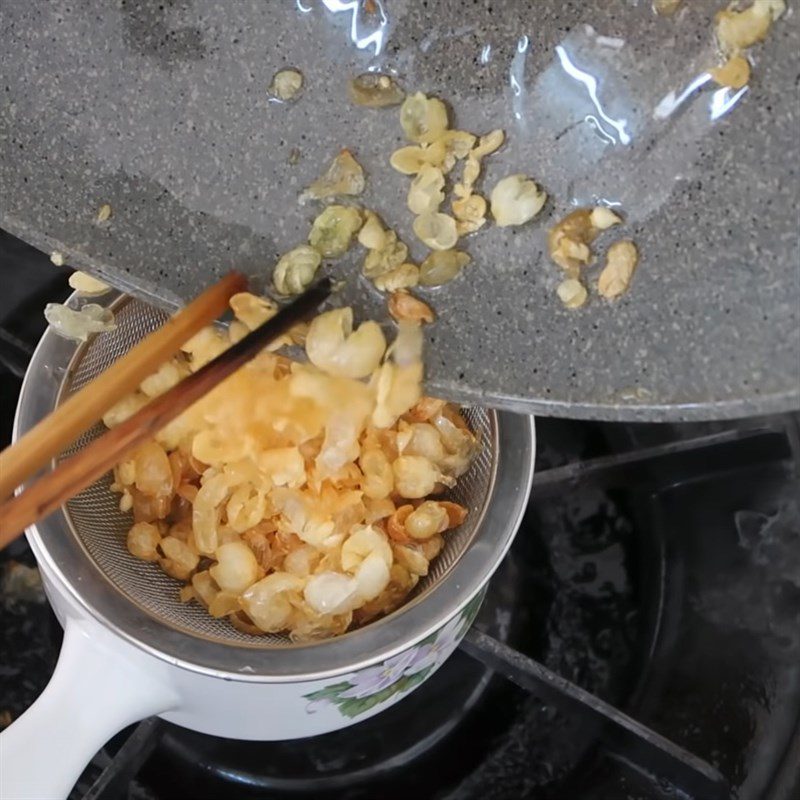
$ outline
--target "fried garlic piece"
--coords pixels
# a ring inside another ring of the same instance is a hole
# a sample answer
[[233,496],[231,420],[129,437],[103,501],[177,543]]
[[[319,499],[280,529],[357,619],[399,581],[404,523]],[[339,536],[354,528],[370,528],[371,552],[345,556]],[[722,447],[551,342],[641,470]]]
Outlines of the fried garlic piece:
[[374,278],[373,282],[376,288],[382,291],[395,292],[415,286],[419,283],[420,271],[418,266],[410,262],[406,262]]
[[440,286],[454,279],[460,272],[463,267],[470,263],[471,259],[467,253],[452,249],[431,252],[420,266],[419,284],[425,286]]
[[375,250],[370,250],[365,257],[362,269],[364,275],[373,280],[391,271],[405,263],[408,255],[408,247],[402,242],[398,240],[397,234],[393,231],[386,231],[382,248]]
[[178,580],[186,581],[190,579],[199,562],[199,556],[196,550],[189,544],[175,537],[165,536],[159,544],[159,548],[164,555],[158,559],[159,566],[166,574]]
[[497,183],[490,195],[491,211],[497,225],[501,227],[522,225],[535,217],[541,210],[547,198],[546,193],[540,189],[534,181],[521,174],[517,174],[505,177]]
[[375,500],[380,500],[388,497],[392,492],[394,485],[393,473],[391,463],[383,450],[377,447],[372,448],[363,448],[359,460],[359,465],[364,477],[362,489],[366,497]]
[[402,147],[392,153],[390,157],[390,165],[398,172],[409,175],[416,174],[425,165],[442,168],[447,154],[446,147],[440,140],[430,145],[415,145]]
[[388,585],[390,578],[390,569],[393,559],[393,555],[386,534],[373,526],[365,525],[356,525],[341,549],[341,563],[343,569],[354,575],[357,594],[364,600],[371,600],[377,597]]
[[598,231],[590,220],[594,209],[586,208],[579,208],[569,214],[557,223],[548,233],[548,247],[551,258],[564,270],[588,262],[591,256],[588,246],[596,238]]
[[407,204],[412,213],[418,215],[437,212],[444,199],[444,188],[445,180],[442,170],[424,163],[411,183],[408,194]]
[[278,632],[285,629],[291,618],[294,606],[292,601],[299,598],[305,584],[304,580],[285,572],[276,571],[253,584],[241,595],[241,606],[251,620],[264,632]]
[[140,522],[133,525],[128,532],[126,542],[127,547],[130,553],[140,559],[153,562],[158,561],[159,558],[158,547],[161,542],[161,536],[158,527],[154,524],[146,522]]
[[479,159],[474,157],[472,150],[466,159],[462,176],[462,181],[454,185],[453,190],[454,195],[459,199],[463,199],[467,198],[472,194],[474,185],[480,175],[481,163]]
[[457,503],[450,501],[438,501],[441,506],[445,508],[448,518],[447,529],[451,529],[460,526],[465,520],[469,513],[467,508]]
[[412,499],[422,498],[432,493],[443,476],[432,462],[422,456],[400,456],[393,464],[396,491],[402,497]]
[[392,76],[380,73],[371,73],[367,72],[357,76],[349,81],[348,86],[349,97],[354,104],[371,108],[383,108],[397,105],[403,102],[405,93]]
[[444,146],[445,154],[451,154],[456,159],[463,159],[467,157],[475,145],[477,138],[475,135],[466,131],[456,130],[447,130],[436,140],[436,144],[440,144]]
[[354,612],[353,617],[359,624],[363,624],[381,615],[390,613],[400,606],[408,595],[418,582],[419,577],[408,570],[398,563],[394,563],[390,570],[390,580],[385,590],[373,600],[366,603]]
[[360,604],[359,586],[355,578],[338,572],[330,571],[325,571],[309,577],[304,589],[304,598],[311,608],[318,614],[341,614],[351,611]]
[[606,264],[601,273],[598,280],[598,291],[604,298],[613,299],[625,293],[628,289],[638,262],[638,252],[634,243],[629,240],[621,240],[611,245],[608,251]]
[[49,325],[59,336],[77,341],[84,342],[93,334],[112,331],[116,329],[113,312],[96,304],[86,304],[79,311],[62,304],[54,303],[49,303],[45,306],[44,315]]
[[[500,129],[496,129],[478,139],[477,143],[467,154],[461,182],[455,184],[453,189],[455,197],[461,200],[469,198],[480,175],[482,158],[495,152],[504,143],[505,133]],[[462,227],[471,227],[467,222]]]
[[361,194],[365,187],[365,178],[363,169],[347,148],[341,150],[333,160],[324,174],[310,185],[300,196],[299,201],[304,202],[309,199],[320,200],[328,199],[340,196],[356,196]]
[[306,352],[311,363],[328,374],[341,377],[361,378],[370,374],[378,367],[386,349],[386,341],[379,325],[373,321],[365,321],[357,329],[353,330],[353,312],[350,307],[325,312],[316,317],[310,325],[306,339]]
[[557,293],[559,298],[566,308],[574,309],[583,306],[586,302],[588,298],[588,293],[586,288],[580,280],[573,278],[568,278],[557,286]]
[[503,145],[505,138],[504,130],[496,129],[480,138],[477,145],[472,149],[471,154],[475,159],[480,159],[497,151]]
[[76,271],[71,274],[68,281],[69,286],[84,296],[99,296],[109,292],[111,287],[107,284],[82,271]]
[[[394,511],[387,520],[386,527],[387,533],[392,542],[403,543],[410,543],[411,539],[405,529],[405,521],[409,515],[413,512],[414,506],[410,504],[403,504]],[[427,570],[427,562],[424,566],[425,572],[420,572],[417,574],[426,574]],[[405,565],[411,568],[409,565],[401,561]]]
[[193,373],[224,351],[228,344],[221,333],[215,328],[207,327],[197,333],[181,346],[181,350],[188,355],[190,368]]
[[314,248],[324,257],[334,258],[343,255],[349,248],[353,237],[362,226],[362,217],[359,210],[349,206],[331,205],[321,212],[313,222],[308,241],[310,245]]
[[149,398],[155,397],[159,396],[175,386],[185,377],[189,374],[188,365],[183,361],[176,358],[162,364],[157,371],[144,379],[140,384],[139,388],[141,392]]
[[228,302],[237,320],[243,324],[248,331],[253,331],[274,316],[278,310],[277,304],[266,298],[258,296],[248,292],[234,294]]
[[289,68],[276,72],[269,87],[268,91],[270,95],[284,102],[293,100],[297,96],[301,89],[304,81],[301,73],[297,70],[293,68]]
[[400,322],[397,336],[390,349],[391,358],[382,364],[372,377],[370,387],[375,393],[375,405],[371,417],[372,424],[377,428],[388,428],[396,423],[398,418],[410,410],[421,397],[421,387],[423,371],[421,356],[422,344],[422,336],[419,325],[406,322]]
[[653,10],[658,14],[662,16],[671,16],[678,10],[683,0],[653,0]]
[[315,248],[309,245],[300,245],[281,256],[273,271],[273,283],[277,292],[284,295],[292,295],[301,294],[313,281],[322,259],[321,253]]
[[740,11],[730,7],[717,13],[715,17],[715,30],[717,39],[723,52],[728,53],[737,53],[765,39],[773,22],[777,20],[786,10],[785,0],[754,0],[750,6]]
[[425,323],[431,323],[436,319],[433,311],[427,304],[405,291],[395,291],[390,297],[387,304],[389,313],[395,321],[413,322],[418,324]]
[[370,250],[380,250],[385,246],[386,242],[387,232],[377,214],[369,210],[365,210],[364,215],[365,221],[358,233],[357,237],[359,244]]
[[115,427],[123,422],[146,405],[149,401],[149,397],[142,393],[137,392],[129,395],[121,400],[113,406],[104,414],[102,419],[104,425],[109,428]]
[[221,590],[238,594],[242,593],[258,579],[259,564],[253,551],[242,541],[232,541],[217,548],[214,555],[217,563],[209,568],[209,573]]
[[599,206],[592,209],[589,218],[590,224],[599,231],[605,230],[615,225],[621,224],[622,220],[617,214],[607,207],[603,206]]
[[439,212],[421,214],[415,219],[412,227],[416,236],[427,246],[431,249],[440,251],[449,250],[456,244],[458,237],[455,219],[449,215]]
[[741,55],[733,55],[721,66],[715,67],[709,70],[709,74],[718,85],[725,86],[735,89],[740,89],[746,85],[749,81],[751,72],[750,65],[746,58]]
[[96,222],[101,223],[105,222],[110,219],[113,214],[113,210],[111,204],[105,203],[100,206],[96,215]]
[[423,540],[431,538],[435,534],[443,532],[449,525],[449,516],[444,506],[434,501],[424,501],[406,517],[404,527],[409,537],[414,540]]
[[448,485],[454,485],[454,478],[460,477],[468,468],[472,460],[480,448],[479,442],[466,425],[463,419],[454,407],[449,404],[445,404],[439,413],[431,419],[431,423],[437,430],[448,453],[438,465],[451,480],[447,482],[443,476],[442,480]]
[[451,204],[454,216],[457,221],[457,231],[460,236],[477,231],[485,224],[486,220],[487,203],[483,197],[477,194],[472,194],[467,197],[454,200]]
[[413,422],[426,422],[441,412],[442,409],[445,405],[445,401],[440,399],[425,396],[421,398],[405,417]]
[[577,278],[580,267],[589,264],[592,258],[590,246],[601,231],[620,223],[621,219],[616,213],[605,207],[576,209],[561,220],[548,232],[548,249],[551,259],[559,266],[567,272],[568,277]]
[[400,124],[408,140],[419,143],[430,143],[439,138],[448,126],[447,110],[443,102],[437,98],[430,98],[420,91],[404,99],[400,112]]

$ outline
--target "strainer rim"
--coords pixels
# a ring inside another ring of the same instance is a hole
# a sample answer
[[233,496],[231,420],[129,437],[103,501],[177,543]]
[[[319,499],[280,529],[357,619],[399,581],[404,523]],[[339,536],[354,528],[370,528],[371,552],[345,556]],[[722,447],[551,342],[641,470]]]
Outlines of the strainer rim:
[[[311,644],[262,649],[242,643],[217,643],[178,629],[141,608],[111,582],[85,548],[63,508],[29,528],[26,535],[38,560],[44,563],[76,602],[101,625],[149,654],[189,670],[240,681],[286,682],[327,678],[378,663],[412,646],[439,628],[481,590],[505,554],[522,519],[533,478],[535,450],[535,425],[532,417],[486,409],[492,418],[496,449],[488,496],[494,501],[485,503],[471,543],[436,586],[389,616],[342,637]],[[13,429],[14,441],[53,408],[34,384],[43,366],[54,367],[47,356],[68,355],[69,367],[80,348],[76,343],[66,343],[48,328],[38,344],[24,378]],[[500,480],[502,473],[519,476],[515,485]],[[60,394],[67,374],[66,370],[52,396]]]

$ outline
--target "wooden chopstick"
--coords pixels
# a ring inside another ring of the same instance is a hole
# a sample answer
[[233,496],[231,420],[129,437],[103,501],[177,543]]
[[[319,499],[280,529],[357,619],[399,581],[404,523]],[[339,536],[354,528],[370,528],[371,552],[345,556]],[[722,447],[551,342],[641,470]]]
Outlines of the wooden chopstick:
[[192,336],[227,310],[230,298],[247,287],[247,279],[241,273],[231,272],[140,342],[93,381],[69,398],[52,413],[11,446],[0,452],[0,501],[9,497],[18,486],[31,477],[82,433],[100,420],[106,411],[137,388],[142,381],[177,351]]
[[50,513],[102,476],[125,456],[257,354],[264,346],[298,322],[308,317],[331,294],[332,282],[326,278],[313,285],[310,289],[253,332],[170,390],[155,399],[120,425],[110,430],[36,482],[33,486],[0,507],[0,548],[4,547],[29,525]]

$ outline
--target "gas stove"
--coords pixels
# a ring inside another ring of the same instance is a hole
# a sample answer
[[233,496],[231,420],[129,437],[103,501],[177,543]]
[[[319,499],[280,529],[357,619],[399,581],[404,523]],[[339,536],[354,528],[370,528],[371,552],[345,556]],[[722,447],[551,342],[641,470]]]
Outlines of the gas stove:
[[[299,798],[366,800],[418,797],[442,799],[643,800],[666,798],[785,800],[800,797],[800,420],[799,414],[730,422],[684,425],[593,423],[547,419],[537,420],[537,468],[530,505],[511,552],[495,576],[475,625],[452,658],[413,694],[383,713],[343,731],[302,740],[262,743],[218,739],[151,718],[122,732],[97,754],[74,789],[70,799]],[[5,655],[0,670],[0,726],[14,721],[42,691],[55,665],[62,633],[45,600],[32,555],[23,540],[0,552],[0,634]],[[0,436],[6,445],[24,366],[44,328],[43,305],[67,296],[66,274],[41,254],[0,231]]]

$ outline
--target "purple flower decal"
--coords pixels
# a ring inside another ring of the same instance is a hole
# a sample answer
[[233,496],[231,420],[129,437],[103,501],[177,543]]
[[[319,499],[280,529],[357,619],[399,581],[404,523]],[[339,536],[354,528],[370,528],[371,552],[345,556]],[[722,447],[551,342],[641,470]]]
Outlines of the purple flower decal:
[[471,623],[483,597],[482,592],[463,608],[457,616],[447,622],[440,630],[426,638],[422,643],[386,660],[382,664],[363,669],[339,681],[304,695],[309,702],[306,707],[307,713],[312,714],[326,707],[336,706],[343,716],[353,719],[373,709],[392,698],[402,696],[425,680],[430,671],[440,665],[458,643],[463,627]]
[[391,658],[379,665],[364,669],[348,677],[348,681],[352,684],[351,688],[340,693],[338,697],[361,699],[377,693],[390,686],[401,678],[404,672],[416,655],[416,648],[411,649]]
[[440,629],[434,640],[415,649],[414,658],[406,668],[405,675],[412,675],[437,665],[441,662],[460,639],[460,630],[462,626],[462,617],[456,616]]

